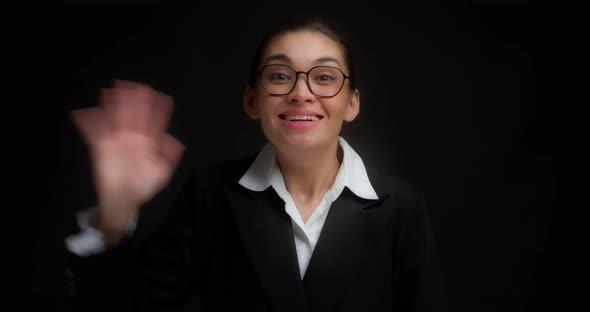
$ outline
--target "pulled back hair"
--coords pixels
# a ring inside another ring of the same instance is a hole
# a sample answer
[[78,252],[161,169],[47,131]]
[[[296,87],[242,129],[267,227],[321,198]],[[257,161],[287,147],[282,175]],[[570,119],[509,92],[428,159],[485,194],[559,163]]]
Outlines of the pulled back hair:
[[344,60],[349,72],[350,88],[354,89],[356,85],[354,67],[352,61],[352,56],[349,44],[341,34],[337,32],[334,26],[326,21],[318,17],[307,17],[303,18],[293,18],[285,20],[278,24],[263,36],[259,43],[252,64],[251,62],[248,83],[253,89],[257,84],[258,75],[257,73],[262,61],[261,59],[265,50],[273,39],[288,32],[301,31],[310,31],[322,33],[333,40],[338,43],[342,50],[345,60]]

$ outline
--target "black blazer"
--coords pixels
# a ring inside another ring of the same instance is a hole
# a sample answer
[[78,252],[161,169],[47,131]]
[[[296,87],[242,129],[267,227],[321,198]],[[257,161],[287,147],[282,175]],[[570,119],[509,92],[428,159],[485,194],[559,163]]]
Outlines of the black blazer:
[[[75,259],[72,271],[84,266],[109,265],[112,272],[134,272],[135,276],[129,284],[129,296],[133,293],[134,303],[146,310],[173,310],[182,306],[191,295],[196,295],[199,311],[235,311],[239,309],[266,311],[446,311],[446,298],[433,237],[422,193],[403,181],[384,177],[367,167],[369,178],[380,199],[368,200],[357,197],[347,187],[332,205],[303,281],[300,277],[290,218],[283,208],[284,203],[271,187],[263,192],[250,191],[237,183],[254,159],[253,157],[221,164],[203,172],[188,174],[178,186],[167,188],[167,198],[175,198],[166,222],[156,233],[142,233],[142,215],[135,235],[113,250],[92,259]],[[109,285],[88,280],[74,274],[78,289],[89,288],[100,294]],[[116,299],[105,297],[103,302]]]

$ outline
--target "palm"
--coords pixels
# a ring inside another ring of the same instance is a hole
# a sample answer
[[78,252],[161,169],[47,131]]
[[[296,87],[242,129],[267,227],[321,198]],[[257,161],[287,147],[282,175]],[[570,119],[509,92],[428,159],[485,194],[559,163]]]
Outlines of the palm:
[[97,192],[101,194],[115,194],[124,192],[136,202],[145,202],[165,184],[173,169],[172,163],[159,154],[158,143],[152,138],[132,132],[115,133],[110,137],[101,139],[97,144],[93,152],[94,170]]
[[133,82],[117,81],[113,88],[102,90],[100,106],[77,110],[72,112],[73,121],[80,131],[85,142],[89,148],[96,190],[102,214],[110,225],[116,228],[123,228],[135,212],[128,207],[136,208],[147,201],[166,185],[181,157],[184,147],[180,142],[166,132],[173,106],[171,98],[145,85]]

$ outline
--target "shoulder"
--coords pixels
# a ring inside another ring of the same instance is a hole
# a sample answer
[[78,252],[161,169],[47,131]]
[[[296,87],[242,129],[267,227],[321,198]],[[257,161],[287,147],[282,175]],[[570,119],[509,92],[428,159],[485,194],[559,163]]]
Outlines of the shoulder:
[[389,173],[379,170],[372,166],[368,165],[365,166],[371,184],[377,193],[379,197],[386,196],[398,199],[412,199],[419,198],[423,192],[420,187],[410,181],[402,176]]
[[376,169],[370,166],[366,167],[367,174],[372,185],[377,193],[379,198],[387,203],[386,205],[392,208],[394,214],[400,216],[403,220],[413,219],[423,219],[428,214],[423,190],[418,186],[402,176],[390,174]]
[[386,174],[381,171],[377,171],[373,169],[367,168],[368,175],[380,199],[384,201],[386,207],[389,207],[392,216],[396,222],[398,231],[405,237],[420,237],[413,239],[406,239],[406,241],[423,241],[430,240],[431,230],[432,232],[429,208],[426,202],[424,191],[414,183],[400,176]]
[[257,156],[257,152],[253,154],[242,158],[237,159],[217,162],[199,166],[195,166],[192,168],[191,177],[193,183],[210,190],[217,189],[222,189],[227,186],[237,183],[239,180],[246,172]]

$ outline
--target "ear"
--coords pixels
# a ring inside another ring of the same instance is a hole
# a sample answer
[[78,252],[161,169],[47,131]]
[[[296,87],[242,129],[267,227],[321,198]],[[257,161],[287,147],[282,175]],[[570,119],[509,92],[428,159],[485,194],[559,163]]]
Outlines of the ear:
[[360,111],[360,94],[358,89],[354,89],[346,109],[345,117],[344,120],[348,122],[351,122],[356,118]]
[[248,84],[247,83],[243,96],[243,105],[245,113],[252,119],[256,119],[260,117],[260,114],[257,109],[255,102],[255,92],[253,88]]

